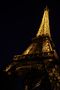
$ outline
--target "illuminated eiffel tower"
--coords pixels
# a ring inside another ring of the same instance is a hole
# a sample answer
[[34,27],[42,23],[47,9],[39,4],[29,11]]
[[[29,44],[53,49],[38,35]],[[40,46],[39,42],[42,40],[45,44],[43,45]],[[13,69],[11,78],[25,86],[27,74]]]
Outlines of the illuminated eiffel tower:
[[50,32],[49,21],[49,10],[46,8],[45,8],[41,24],[39,28],[38,33],[37,33],[35,38],[32,39],[32,42],[28,48],[20,55],[16,55],[13,57],[13,61],[12,63],[8,65],[4,71],[5,72],[10,76],[12,75],[18,77],[18,76],[20,77],[22,76],[24,78],[23,83],[23,89],[19,89],[22,90],[60,90],[60,74],[58,62],[59,62],[57,53],[56,53],[54,44],[53,43]]

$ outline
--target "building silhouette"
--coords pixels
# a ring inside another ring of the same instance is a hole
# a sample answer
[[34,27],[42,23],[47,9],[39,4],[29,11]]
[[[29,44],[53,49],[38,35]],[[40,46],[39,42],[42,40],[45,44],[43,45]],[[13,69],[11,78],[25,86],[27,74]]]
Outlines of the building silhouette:
[[[49,17],[49,11],[47,7],[46,9],[45,7],[44,12],[41,24],[40,25],[39,29],[36,35],[37,36],[33,38],[31,43],[29,47],[20,55],[16,55],[14,56],[12,61],[3,71],[3,72],[5,76],[6,81],[7,79],[7,83],[9,83],[8,86],[10,87],[9,90],[13,90],[11,89],[16,90],[60,90],[60,73],[59,66],[60,68],[59,58],[56,52],[54,43],[53,43],[50,32]],[[7,84],[6,87],[7,89]]]

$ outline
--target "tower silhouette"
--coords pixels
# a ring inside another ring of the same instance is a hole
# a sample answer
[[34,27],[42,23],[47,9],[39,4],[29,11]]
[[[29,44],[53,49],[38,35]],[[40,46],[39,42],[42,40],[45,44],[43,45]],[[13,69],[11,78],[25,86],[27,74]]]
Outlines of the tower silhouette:
[[35,38],[32,39],[32,42],[28,48],[20,55],[15,55],[13,58],[13,59],[12,63],[7,66],[5,70],[4,68],[4,72],[6,72],[9,77],[13,75],[13,77],[22,77],[23,79],[23,84],[22,89],[20,88],[19,90],[60,90],[60,73],[59,66],[60,68],[59,62],[59,58],[56,52],[54,43],[53,43],[50,32],[49,21],[49,11],[47,7],[46,9],[45,7],[44,12],[41,24]]

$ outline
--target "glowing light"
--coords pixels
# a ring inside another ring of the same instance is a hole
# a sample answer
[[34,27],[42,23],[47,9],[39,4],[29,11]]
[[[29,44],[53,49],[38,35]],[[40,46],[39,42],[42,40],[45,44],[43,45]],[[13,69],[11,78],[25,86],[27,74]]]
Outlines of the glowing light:
[[27,50],[24,51],[23,55],[30,54],[34,52],[36,45],[36,43],[34,43],[30,45],[27,49]]
[[23,54],[25,55],[29,53],[29,52],[32,47],[32,45],[31,45],[26,49],[28,50],[25,50]]
[[47,40],[43,42],[43,46],[42,51],[44,52],[48,52],[52,51],[52,47],[49,41]]
[[49,20],[49,16],[48,9],[45,9],[42,20],[39,30],[36,36],[38,37],[40,35],[49,35],[49,37],[51,37],[50,33]]
[[8,65],[10,66],[6,67],[5,71],[7,72],[11,67],[13,65]]

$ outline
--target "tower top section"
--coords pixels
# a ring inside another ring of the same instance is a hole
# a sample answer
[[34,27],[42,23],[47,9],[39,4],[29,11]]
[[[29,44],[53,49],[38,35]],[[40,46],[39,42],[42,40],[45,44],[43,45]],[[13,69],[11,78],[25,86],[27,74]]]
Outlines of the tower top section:
[[41,24],[38,31],[36,35],[38,38],[38,36],[47,35],[50,37],[51,37],[50,33],[49,20],[49,11],[47,7],[44,9],[44,12]]
[[53,56],[56,58],[58,57],[56,52],[55,49],[54,45],[52,41],[50,31],[49,18],[49,9],[46,7],[44,10],[44,11],[42,19],[41,24],[35,38],[34,37],[33,41],[29,47],[24,51],[22,55],[35,54],[41,54],[41,52],[43,56],[46,56],[47,53],[47,56],[50,56],[48,55]]

